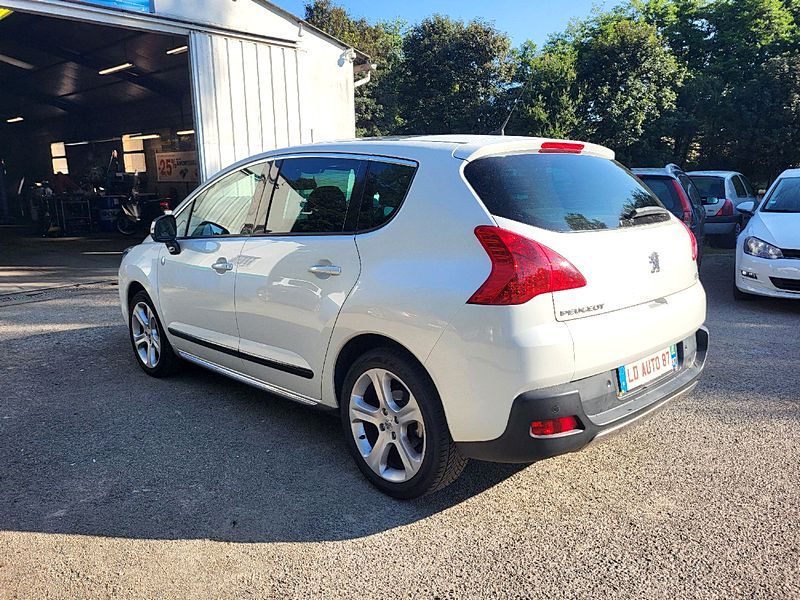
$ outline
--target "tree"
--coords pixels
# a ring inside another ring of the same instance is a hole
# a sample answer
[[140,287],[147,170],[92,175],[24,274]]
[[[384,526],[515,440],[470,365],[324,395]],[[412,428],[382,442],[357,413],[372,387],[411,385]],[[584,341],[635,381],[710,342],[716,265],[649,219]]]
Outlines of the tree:
[[490,25],[479,21],[466,23],[437,15],[427,19],[407,32],[403,42],[403,60],[398,83],[398,94],[404,131],[410,133],[486,133],[497,128],[502,120],[497,109],[498,98],[508,83],[511,70],[509,62],[510,40]]
[[305,5],[305,18],[309,23],[370,56],[370,61],[377,65],[377,71],[372,74],[371,82],[356,89],[355,98],[357,136],[376,136],[392,133],[398,126],[397,82],[394,73],[402,59],[402,22],[398,21],[369,23],[364,19],[353,19],[344,8],[333,4],[331,0],[316,0]]
[[580,128],[586,138],[615,148],[622,158],[631,159],[633,146],[642,140],[646,131],[664,114],[674,108],[678,89],[685,74],[654,26],[647,23],[611,17],[601,17],[586,24],[576,42],[576,76],[582,99],[578,111]]
[[568,138],[574,136],[577,126],[577,106],[580,100],[576,95],[576,83],[575,52],[571,46],[557,41],[547,45],[542,53],[538,52],[534,43],[527,41],[513,53],[514,72],[513,81],[516,86],[508,90],[506,104],[509,110],[517,97],[521,98],[507,127],[508,133],[547,137]]

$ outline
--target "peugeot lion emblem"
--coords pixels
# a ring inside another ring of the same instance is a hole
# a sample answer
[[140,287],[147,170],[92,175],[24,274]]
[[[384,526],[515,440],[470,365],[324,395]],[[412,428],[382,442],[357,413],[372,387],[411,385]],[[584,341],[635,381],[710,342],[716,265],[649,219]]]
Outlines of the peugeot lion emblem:
[[660,272],[660,266],[659,255],[656,251],[649,255],[649,259],[651,266],[651,273],[655,273]]

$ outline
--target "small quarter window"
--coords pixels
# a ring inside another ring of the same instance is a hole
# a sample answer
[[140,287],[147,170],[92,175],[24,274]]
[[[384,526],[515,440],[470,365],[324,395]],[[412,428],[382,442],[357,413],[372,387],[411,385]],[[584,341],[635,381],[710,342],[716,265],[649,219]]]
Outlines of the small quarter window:
[[747,193],[743,184],[739,176],[733,176],[732,179],[735,190],[736,195],[740,198],[747,197]]
[[367,174],[364,194],[362,200],[358,224],[358,230],[364,230],[379,227],[390,219],[402,202],[407,193],[416,169],[410,166],[392,163],[376,162],[371,162]]

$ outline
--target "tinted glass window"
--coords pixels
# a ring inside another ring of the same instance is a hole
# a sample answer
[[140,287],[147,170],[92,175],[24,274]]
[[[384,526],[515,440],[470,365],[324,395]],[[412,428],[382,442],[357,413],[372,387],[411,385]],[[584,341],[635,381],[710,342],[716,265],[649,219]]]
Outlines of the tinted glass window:
[[746,193],[748,197],[754,197],[755,195],[754,191],[749,181],[746,177],[742,176],[740,178],[745,188]]
[[800,213],[800,178],[782,178],[769,195],[762,208],[762,212],[773,212]]
[[[598,229],[611,229],[634,224],[625,218],[633,209],[659,205],[658,200],[628,171],[615,162],[598,157],[564,154],[518,154],[483,158],[470,163],[465,168],[466,179],[492,214],[554,231],[580,231]],[[637,225],[661,219],[637,219]]]
[[402,202],[409,188],[416,168],[404,165],[378,162],[370,162],[365,184],[365,189],[362,199],[358,227],[361,230],[377,227],[389,220]]
[[250,234],[253,222],[247,223],[248,214],[252,217],[251,208],[263,189],[264,181],[263,173],[265,165],[261,163],[237,171],[228,175],[208,188],[195,199],[189,222],[188,232],[189,237],[202,237]]
[[691,179],[698,189],[702,198],[712,198],[723,199],[726,197],[725,186],[725,181],[723,177],[707,176],[691,176]]
[[680,174],[678,177],[687,195],[692,203],[699,209],[702,207],[702,199],[698,190],[689,177],[684,174]]
[[365,162],[351,159],[323,158],[284,159],[281,166],[267,219],[266,233],[335,233],[344,231],[351,201],[356,194],[357,185],[363,178]]
[[190,204],[183,209],[176,216],[176,232],[177,237],[185,237],[190,215],[192,210],[192,205]]
[[648,188],[654,192],[664,206],[671,212],[677,216],[682,217],[683,213],[683,209],[681,201],[675,186],[677,183],[673,178],[662,176],[639,175],[640,179],[646,184]]
[[734,176],[732,179],[736,195],[740,198],[747,197],[747,193],[743,184],[741,180],[738,176]]

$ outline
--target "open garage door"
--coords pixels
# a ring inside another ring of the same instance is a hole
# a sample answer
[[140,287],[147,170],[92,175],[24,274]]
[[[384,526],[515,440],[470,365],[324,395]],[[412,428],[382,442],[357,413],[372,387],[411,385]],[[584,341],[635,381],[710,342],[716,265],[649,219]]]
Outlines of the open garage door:
[[[108,224],[109,215],[120,206],[113,198],[128,197],[134,192],[168,200],[173,205],[196,187],[199,177],[188,54],[188,37],[153,33],[24,13],[14,11],[0,19],[0,143],[0,156],[5,164],[6,189],[12,197],[5,200],[12,218],[36,219],[43,208],[34,205],[35,186],[48,186],[60,200],[50,207],[59,214],[56,224],[63,234],[77,233],[81,226],[91,231]],[[72,213],[82,203],[86,208]]]

